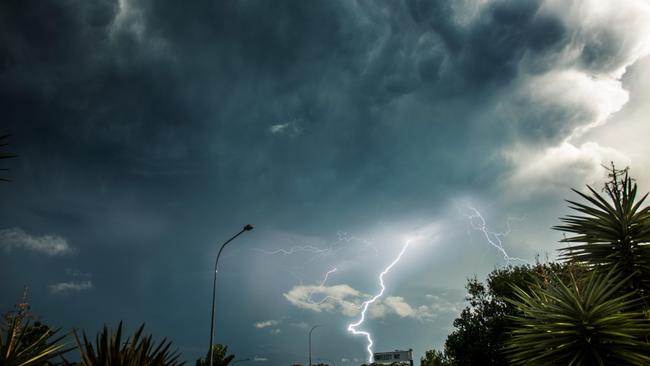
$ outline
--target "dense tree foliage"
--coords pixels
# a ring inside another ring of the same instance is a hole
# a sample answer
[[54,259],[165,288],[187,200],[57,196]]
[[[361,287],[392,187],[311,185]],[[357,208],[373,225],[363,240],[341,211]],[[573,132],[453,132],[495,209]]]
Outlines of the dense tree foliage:
[[443,352],[435,350],[426,351],[425,355],[421,358],[420,363],[421,366],[447,366],[451,365],[450,361],[446,355]]
[[555,272],[562,273],[566,272],[566,267],[556,264],[538,264],[534,266],[512,266],[495,270],[490,273],[485,283],[481,282],[475,277],[468,280],[466,287],[468,292],[467,299],[469,304],[453,322],[455,329],[448,337],[445,343],[445,355],[453,365],[503,365],[508,362],[503,350],[506,342],[510,336],[511,321],[508,317],[517,313],[516,306],[505,299],[515,296],[513,284],[526,289],[536,281],[546,281],[550,274]]

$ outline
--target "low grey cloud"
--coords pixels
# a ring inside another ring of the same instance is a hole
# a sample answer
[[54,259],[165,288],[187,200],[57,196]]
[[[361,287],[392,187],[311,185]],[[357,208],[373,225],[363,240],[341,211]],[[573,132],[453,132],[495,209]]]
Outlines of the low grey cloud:
[[89,290],[93,288],[93,284],[91,280],[84,280],[82,281],[76,281],[62,282],[54,284],[48,286],[52,294],[62,294],[78,292],[85,291]]
[[348,316],[358,315],[360,304],[359,300],[362,298],[363,294],[357,290],[346,284],[340,284],[331,286],[302,286],[304,285],[295,286],[282,295],[292,304],[297,307],[317,312],[321,312],[325,311],[330,312],[336,311]]
[[286,136],[294,138],[302,134],[303,130],[302,126],[305,122],[300,119],[292,119],[292,120],[282,123],[275,124],[270,126],[268,130],[271,134],[281,136]]
[[[291,304],[299,308],[316,312],[330,312],[339,313],[347,317],[353,317],[360,314],[362,303],[372,297],[354,289],[351,286],[344,284],[329,286],[295,286],[283,295]],[[446,309],[444,305],[430,306],[425,305],[415,306],[410,305],[402,296],[387,296],[383,298],[379,298],[368,307],[368,313],[370,317],[375,319],[384,318],[392,314],[396,315],[401,318],[412,318],[424,321],[434,319],[437,313]]]
[[58,283],[50,284],[48,287],[51,294],[61,294],[59,295],[81,292],[90,290],[94,288],[91,274],[72,269],[67,269],[66,272],[67,276],[71,278],[67,281],[63,281]]
[[0,245],[5,251],[10,252],[17,249],[32,251],[52,256],[56,256],[74,253],[73,249],[65,238],[54,234],[42,235],[32,235],[19,228],[12,228],[0,230]]
[[254,324],[255,328],[261,329],[275,326],[279,324],[279,321],[275,320],[270,320],[266,321],[258,322]]

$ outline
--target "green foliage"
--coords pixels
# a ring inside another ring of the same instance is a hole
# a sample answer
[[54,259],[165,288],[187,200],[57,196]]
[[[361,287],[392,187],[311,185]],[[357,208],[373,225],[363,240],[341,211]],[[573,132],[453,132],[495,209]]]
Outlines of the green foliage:
[[185,364],[177,361],[180,355],[177,351],[170,351],[171,343],[165,339],[156,347],[151,335],[147,336],[143,336],[144,324],[136,331],[132,337],[122,340],[122,322],[120,322],[116,332],[110,334],[106,326],[104,326],[103,331],[96,336],[95,344],[88,340],[84,331],[83,335],[83,344],[80,340],[79,337],[75,334],[81,355],[81,360],[80,365],[87,366],[178,366]]
[[421,366],[450,366],[451,362],[443,352],[435,350],[426,351],[425,356],[420,359]]
[[615,268],[629,278],[625,290],[640,290],[640,295],[647,295],[650,290],[650,233],[650,207],[641,207],[648,194],[637,200],[637,186],[629,176],[627,170],[619,171],[612,166],[610,177],[611,181],[604,186],[605,198],[588,185],[589,195],[573,190],[588,202],[584,203],[569,201],[571,209],[581,214],[575,215],[568,215],[560,220],[565,224],[553,228],[576,235],[565,239],[563,242],[580,244],[561,249],[563,259],[585,264],[607,272]]
[[632,291],[621,295],[617,292],[625,283],[626,279],[614,268],[604,275],[593,272],[584,280],[563,281],[556,276],[551,283],[545,284],[539,281],[526,289],[513,284],[515,296],[510,302],[520,310],[522,314],[509,316],[514,326],[506,351],[513,365],[650,365],[650,346],[644,338],[650,333],[650,323],[643,313],[635,310],[639,300]]
[[[227,355],[228,351],[228,347],[220,344],[215,344],[211,347],[213,347],[213,366],[226,366],[231,363],[235,356],[234,354]],[[208,351],[205,358],[196,360],[196,366],[208,366],[209,364],[208,359],[209,361],[209,351]]]
[[496,269],[489,274],[485,284],[476,278],[469,279],[467,285],[469,306],[464,309],[458,318],[454,320],[453,324],[456,329],[447,338],[445,344],[445,354],[451,364],[456,365],[502,365],[507,363],[506,356],[502,353],[502,349],[509,336],[511,321],[507,316],[515,314],[516,310],[515,306],[509,303],[505,299],[514,295],[511,284],[516,284],[525,289],[532,280],[546,278],[550,272],[564,270],[564,267],[556,264],[539,264],[535,266],[518,266]]
[[70,350],[71,349],[62,349],[66,346],[62,341],[66,336],[55,336],[58,330],[53,331],[46,327],[31,327],[21,316],[15,316],[10,318],[6,324],[0,330],[0,366],[16,366],[45,365],[50,360]]

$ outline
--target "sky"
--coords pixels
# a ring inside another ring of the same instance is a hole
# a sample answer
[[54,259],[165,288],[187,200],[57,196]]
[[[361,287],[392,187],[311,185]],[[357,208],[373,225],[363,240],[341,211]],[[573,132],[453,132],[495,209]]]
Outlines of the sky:
[[629,166],[642,192],[650,190],[650,122],[650,0],[582,0],[298,1],[45,0],[41,1],[8,0],[0,2],[0,132],[11,134],[6,149],[20,156],[2,162],[2,176],[12,180],[0,184],[0,311],[10,311],[27,285],[33,313],[52,326],[95,333],[105,324],[114,328],[121,319],[131,331],[143,322],[157,340],[167,336],[191,364],[208,349],[214,260],[221,244],[248,223],[256,227],[227,246],[219,262],[215,341],[226,344],[236,357],[264,365],[307,364],[309,330],[313,325],[313,358],[342,365],[360,365],[367,358],[365,337],[348,333],[348,325],[359,320],[362,304],[380,292],[379,274],[404,253],[383,278],[386,290],[368,309],[364,323],[357,328],[372,333],[375,352],[412,348],[417,359],[432,347],[440,349],[464,303],[466,279],[507,265],[554,259],[563,234],[550,230],[568,211],[564,199],[576,198],[570,188],[600,187],[607,178],[603,165]]

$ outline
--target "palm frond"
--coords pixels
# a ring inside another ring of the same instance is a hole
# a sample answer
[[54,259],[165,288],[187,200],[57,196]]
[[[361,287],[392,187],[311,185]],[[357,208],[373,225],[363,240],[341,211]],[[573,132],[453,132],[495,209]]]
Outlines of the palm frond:
[[589,194],[574,190],[586,203],[568,200],[571,209],[579,213],[561,218],[562,224],[552,228],[574,235],[561,240],[562,242],[575,244],[560,249],[562,259],[577,262],[606,271],[617,267],[624,275],[629,276],[628,287],[641,290],[641,295],[650,294],[650,206],[642,207],[648,195],[643,196],[637,200],[637,187],[626,173],[620,181],[614,173],[614,180],[605,186],[606,198],[588,186]]
[[144,324],[141,325],[132,336],[122,342],[122,322],[120,322],[117,329],[112,335],[105,325],[102,331],[97,334],[94,345],[83,332],[83,342],[75,332],[75,337],[81,353],[81,366],[108,366],[112,365],[129,366],[181,366],[185,362],[179,362],[180,353],[170,350],[171,344],[165,337],[157,346],[153,340],[151,335],[143,336]]
[[66,336],[55,336],[60,331],[47,329],[33,338],[26,337],[31,328],[29,323],[16,316],[11,319],[3,332],[0,332],[0,365],[9,366],[21,366],[40,365],[73,349],[75,347],[67,348],[63,341]]
[[505,350],[514,365],[561,365],[611,365],[616,364],[645,365],[650,364],[650,345],[644,339],[650,332],[650,322],[638,308],[639,299],[636,293],[629,292],[622,295],[618,292],[628,279],[623,277],[615,268],[604,274],[593,272],[584,283],[574,280],[570,283],[565,283],[556,277],[552,284],[545,286],[541,284],[533,284],[528,292],[518,287],[514,287],[514,298],[506,300],[518,308],[520,315],[510,317],[514,325],[511,338]]

